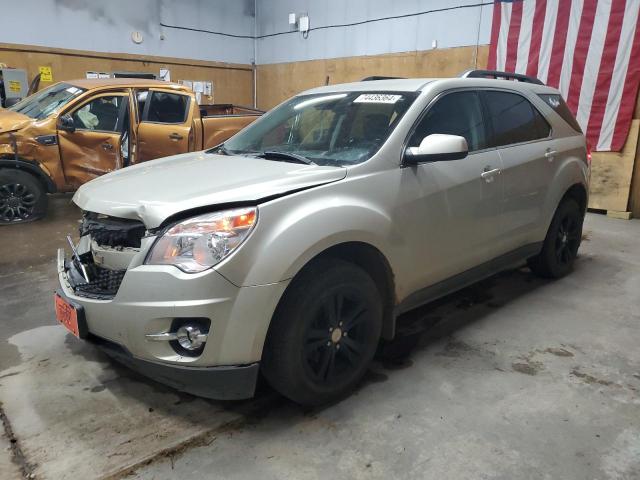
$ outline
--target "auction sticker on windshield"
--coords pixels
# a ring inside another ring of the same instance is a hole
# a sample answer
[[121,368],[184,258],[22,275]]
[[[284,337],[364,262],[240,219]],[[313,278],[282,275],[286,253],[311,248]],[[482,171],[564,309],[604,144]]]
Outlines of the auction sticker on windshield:
[[387,94],[362,94],[354,100],[354,103],[380,103],[393,104],[403,97],[401,95]]

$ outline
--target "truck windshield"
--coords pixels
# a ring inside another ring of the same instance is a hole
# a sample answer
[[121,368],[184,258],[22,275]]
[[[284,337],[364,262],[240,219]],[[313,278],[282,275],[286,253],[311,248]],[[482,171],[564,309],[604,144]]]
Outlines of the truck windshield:
[[58,109],[85,91],[84,89],[65,83],[59,83],[49,87],[26,98],[8,109],[28,116],[34,119],[40,120],[45,118]]
[[345,92],[299,96],[295,97],[274,109],[226,142],[220,149],[212,151],[233,154],[261,155],[275,160],[274,152],[285,152],[304,157],[319,165],[332,165],[345,166],[364,162],[377,152],[416,97],[416,93],[374,92]]

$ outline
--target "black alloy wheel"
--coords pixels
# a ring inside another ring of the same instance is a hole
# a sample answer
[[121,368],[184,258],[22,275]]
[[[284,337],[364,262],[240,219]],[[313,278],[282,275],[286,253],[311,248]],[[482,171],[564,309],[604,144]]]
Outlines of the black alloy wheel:
[[47,201],[47,196],[40,182],[30,174],[26,172],[17,170],[4,169],[0,171],[0,225],[5,225],[21,223],[32,221],[42,217],[46,211]]
[[0,185],[0,217],[3,221],[8,223],[16,221],[23,221],[28,219],[32,216],[34,208],[36,204],[36,193],[30,191],[27,186],[19,183],[11,183],[9,184]]
[[566,213],[560,222],[556,237],[555,250],[558,263],[562,265],[569,265],[573,262],[577,255],[578,248],[580,244],[581,230],[581,222],[573,215]]
[[380,291],[370,276],[357,265],[338,259],[319,259],[307,266],[292,280],[277,308],[270,325],[262,357],[261,368],[263,375],[271,386],[285,396],[302,405],[319,405],[342,398],[357,386],[372,360],[379,342],[382,326],[382,304]]
[[542,251],[537,255],[528,260],[528,264],[534,274],[546,278],[560,278],[571,271],[578,252],[582,237],[582,231],[584,216],[584,212],[576,201],[572,198],[566,198],[561,202],[556,211],[544,241]]
[[344,291],[336,290],[327,293],[322,302],[319,310],[311,317],[311,321],[305,332],[303,360],[306,369],[317,384],[333,384],[352,370],[358,368],[362,362],[366,347],[371,339],[366,327],[369,310],[366,299],[359,295],[357,291]]

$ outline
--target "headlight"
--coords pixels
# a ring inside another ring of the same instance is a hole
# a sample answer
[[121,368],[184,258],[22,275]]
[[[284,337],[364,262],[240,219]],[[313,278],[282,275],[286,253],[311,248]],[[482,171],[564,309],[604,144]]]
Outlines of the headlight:
[[227,256],[243,242],[256,224],[258,212],[256,207],[250,207],[206,214],[190,218],[169,228],[155,243],[145,262],[151,265],[173,265],[188,273],[194,273],[203,271],[217,264]]

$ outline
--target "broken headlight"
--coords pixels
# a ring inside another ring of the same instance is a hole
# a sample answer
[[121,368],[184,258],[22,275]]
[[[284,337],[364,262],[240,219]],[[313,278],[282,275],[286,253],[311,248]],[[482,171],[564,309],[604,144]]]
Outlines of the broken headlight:
[[217,264],[227,256],[243,242],[256,224],[258,212],[256,207],[250,207],[223,211],[201,215],[187,219],[166,230],[153,246],[144,263],[152,265],[173,265],[188,273],[195,273],[203,271]]

